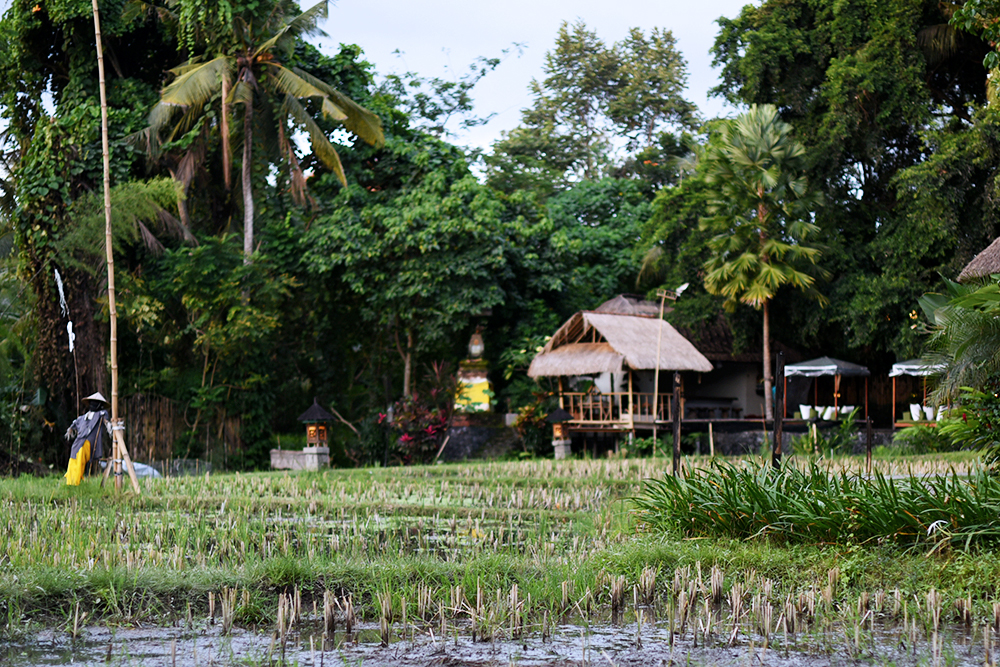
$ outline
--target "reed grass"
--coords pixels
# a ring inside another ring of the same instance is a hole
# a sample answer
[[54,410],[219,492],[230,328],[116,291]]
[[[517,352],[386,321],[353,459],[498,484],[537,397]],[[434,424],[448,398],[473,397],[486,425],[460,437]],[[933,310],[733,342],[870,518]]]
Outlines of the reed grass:
[[848,543],[894,542],[905,545],[929,544],[962,549],[1000,541],[1000,479],[980,467],[963,476],[954,471],[925,476],[891,477],[876,469],[870,477],[845,470],[836,473],[815,462],[801,470],[792,464],[775,469],[768,465],[739,466],[717,460],[706,468],[696,469],[684,478],[664,476],[646,481],[641,493],[633,499],[639,521],[647,527],[685,536],[767,537],[787,542]]

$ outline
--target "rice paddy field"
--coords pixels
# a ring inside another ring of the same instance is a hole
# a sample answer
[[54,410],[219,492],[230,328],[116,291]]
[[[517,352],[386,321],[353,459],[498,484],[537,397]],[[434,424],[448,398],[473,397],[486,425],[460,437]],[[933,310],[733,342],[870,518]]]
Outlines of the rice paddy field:
[[[757,532],[749,537],[687,532],[683,507],[669,509],[681,524],[659,528],[644,515],[642,495],[671,470],[669,458],[488,462],[421,467],[210,475],[143,480],[141,496],[100,488],[96,479],[66,488],[59,477],[0,479],[0,664],[252,665],[513,664],[533,665],[744,664],[996,664],[1000,626],[1000,553],[989,538],[966,544],[938,539],[945,531],[894,539],[781,539]],[[876,468],[887,479],[945,479],[961,485],[979,473],[974,455],[956,454],[875,460]],[[846,458],[823,462],[793,461],[805,471],[819,465],[835,476],[859,478],[864,459]],[[712,469],[707,459],[687,458],[683,470],[693,479]],[[760,460],[732,461],[734,468],[757,469]]]

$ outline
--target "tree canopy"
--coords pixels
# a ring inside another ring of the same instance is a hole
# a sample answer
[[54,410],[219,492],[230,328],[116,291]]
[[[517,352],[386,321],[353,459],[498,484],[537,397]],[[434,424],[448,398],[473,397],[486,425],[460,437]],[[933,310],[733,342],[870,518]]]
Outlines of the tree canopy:
[[687,77],[686,66],[671,31],[654,28],[648,36],[635,27],[624,40],[609,46],[580,20],[572,24],[564,22],[559,29],[554,49],[546,53],[543,80],[530,82],[533,105],[522,111],[522,124],[504,135],[486,158],[489,184],[508,192],[519,187],[547,194],[581,180],[597,180],[612,173],[616,165],[617,143],[624,141],[629,149],[653,148],[662,132],[693,126],[697,109],[681,96]]
[[[538,386],[520,372],[536,348],[569,316],[621,293],[691,284],[670,317],[693,332],[724,315],[739,348],[768,349],[765,320],[788,346],[866,363],[878,374],[898,358],[918,355],[923,339],[913,327],[917,297],[938,290],[1000,232],[996,210],[1000,133],[986,74],[994,65],[992,4],[973,0],[958,11],[931,0],[766,0],[720,20],[713,56],[722,73],[716,93],[749,112],[738,118],[705,120],[686,98],[687,68],[669,25],[604,36],[580,21],[561,24],[519,123],[483,154],[456,146],[450,131],[483,123],[473,105],[477,85],[503,58],[480,57],[454,82],[415,73],[381,77],[356,44],[326,54],[308,42],[326,3],[303,11],[290,0],[178,0],[162,6],[125,2],[102,9],[108,79],[119,301],[122,388],[130,407],[174,413],[172,450],[139,452],[147,456],[222,456],[227,466],[261,466],[275,438],[299,432],[294,416],[315,397],[338,413],[336,461],[344,464],[395,460],[380,416],[403,396],[443,386],[444,363],[462,360],[470,333],[482,326],[499,409],[512,411],[533,403]],[[12,252],[10,272],[26,290],[0,288],[0,298],[21,294],[0,319],[0,406],[30,406],[28,412],[0,410],[0,443],[29,443],[48,464],[65,456],[55,435],[75,413],[77,400],[106,382],[106,312],[94,214],[101,178],[99,118],[90,5],[86,0],[41,3],[15,0],[0,22],[0,114],[6,123],[0,205]],[[240,163],[242,189],[232,190],[232,163]],[[722,314],[727,303],[759,305]]]

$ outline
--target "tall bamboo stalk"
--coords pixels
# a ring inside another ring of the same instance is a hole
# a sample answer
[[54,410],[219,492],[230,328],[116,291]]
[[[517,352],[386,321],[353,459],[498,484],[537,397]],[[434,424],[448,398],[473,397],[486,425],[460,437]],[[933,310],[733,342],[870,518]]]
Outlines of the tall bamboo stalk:
[[661,290],[658,293],[661,299],[659,318],[659,324],[657,348],[657,354],[654,378],[653,407],[653,450],[655,455],[658,448],[657,432],[658,408],[658,398],[661,346],[663,327],[664,304],[667,293]]
[[[106,251],[108,274],[108,290],[110,321],[110,344],[111,366],[111,416],[113,428],[118,428],[118,374],[117,351],[117,315],[115,299],[115,291],[110,189],[110,167],[108,117],[104,68],[98,2],[92,0],[98,68],[101,110],[102,132],[103,185],[106,226]],[[121,456],[117,437],[112,437],[112,456],[115,478],[114,482],[116,491],[122,488]]]

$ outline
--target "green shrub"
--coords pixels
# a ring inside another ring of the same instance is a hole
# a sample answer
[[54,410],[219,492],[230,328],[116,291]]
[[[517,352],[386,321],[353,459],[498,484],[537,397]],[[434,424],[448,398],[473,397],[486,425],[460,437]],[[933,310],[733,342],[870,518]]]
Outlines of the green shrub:
[[962,387],[961,391],[960,406],[951,410],[951,418],[939,426],[942,436],[951,439],[955,449],[966,449],[981,450],[984,462],[995,471],[1000,467],[1000,380],[991,380],[984,392],[968,387]]
[[897,480],[877,472],[870,478],[845,472],[834,474],[815,464],[803,472],[787,464],[776,470],[769,465],[741,467],[715,460],[708,469],[696,469],[686,478],[665,477],[646,481],[641,495],[632,499],[639,521],[650,528],[685,537],[725,536],[734,538],[769,537],[789,542],[856,543],[891,541],[904,544],[933,543],[967,548],[972,543],[996,542],[1000,537],[1000,478],[981,470],[966,478],[954,474]]
[[893,436],[892,447],[897,453],[908,454],[922,454],[952,451],[961,448],[956,446],[952,438],[940,428],[923,425],[915,425],[897,431]]
[[[792,437],[793,452],[797,454],[810,454],[816,452],[828,458],[837,455],[846,455],[852,453],[854,446],[857,441],[857,433],[856,420],[858,409],[856,408],[843,419],[839,423],[836,428],[828,430],[817,430],[815,438],[811,432]],[[770,449],[766,450],[769,456]]]
[[651,437],[640,438],[636,436],[629,445],[622,446],[622,450],[626,457],[643,457],[657,454],[657,440],[660,440],[659,448],[662,453],[665,448],[671,446],[664,443],[662,439],[655,439]]
[[545,457],[553,454],[553,427],[546,419],[547,415],[555,409],[553,399],[543,392],[535,392],[533,402],[519,408],[513,425],[521,440],[523,452],[532,456]]

